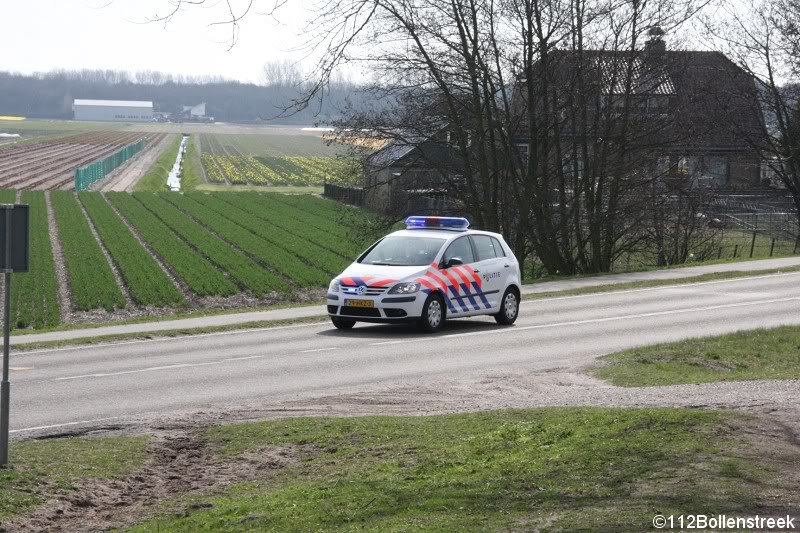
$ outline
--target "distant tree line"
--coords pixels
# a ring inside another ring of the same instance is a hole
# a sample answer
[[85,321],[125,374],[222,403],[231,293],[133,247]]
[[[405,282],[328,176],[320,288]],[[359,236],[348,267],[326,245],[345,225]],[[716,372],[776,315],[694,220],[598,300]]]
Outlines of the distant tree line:
[[323,96],[311,102],[301,110],[293,109],[291,113],[285,111],[295,100],[308,92],[304,77],[297,67],[286,61],[265,64],[262,84],[243,83],[216,76],[191,76],[173,75],[155,71],[143,71],[132,73],[114,70],[60,70],[43,73],[27,74],[0,71],[0,114],[20,115],[33,118],[68,119],[72,117],[72,102],[76,99],[151,100],[157,112],[177,112],[184,106],[205,102],[207,113],[218,121],[239,122],[252,122],[267,121],[275,123],[309,124],[324,123],[339,117],[343,108],[359,104],[351,99],[364,98],[354,93],[355,84],[343,78],[332,79],[325,88]]

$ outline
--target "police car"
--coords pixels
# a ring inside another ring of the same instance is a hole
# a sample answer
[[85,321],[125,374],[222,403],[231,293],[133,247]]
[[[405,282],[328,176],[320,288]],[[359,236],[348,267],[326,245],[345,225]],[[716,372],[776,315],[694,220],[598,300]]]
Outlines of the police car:
[[500,234],[468,229],[469,223],[465,218],[412,216],[406,219],[406,229],[392,233],[375,243],[330,284],[327,296],[327,310],[334,326],[339,329],[350,329],[358,322],[417,322],[424,331],[435,332],[442,328],[446,318],[482,315],[492,315],[499,324],[509,325],[515,322],[519,311],[521,276],[519,263]]

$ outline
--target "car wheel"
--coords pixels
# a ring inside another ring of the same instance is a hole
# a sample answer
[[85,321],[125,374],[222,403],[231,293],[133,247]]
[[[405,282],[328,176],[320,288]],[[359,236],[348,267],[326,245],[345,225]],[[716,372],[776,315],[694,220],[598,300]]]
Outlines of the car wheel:
[[423,306],[422,315],[420,319],[420,326],[423,331],[430,333],[437,332],[443,327],[446,317],[446,311],[442,297],[437,294],[431,294],[428,298]]
[[511,325],[516,321],[519,311],[519,297],[517,292],[512,288],[508,288],[502,297],[500,310],[494,317],[497,323],[503,325]]
[[331,321],[336,328],[342,330],[347,330],[353,328],[356,322],[355,320],[345,318],[337,317],[331,317]]

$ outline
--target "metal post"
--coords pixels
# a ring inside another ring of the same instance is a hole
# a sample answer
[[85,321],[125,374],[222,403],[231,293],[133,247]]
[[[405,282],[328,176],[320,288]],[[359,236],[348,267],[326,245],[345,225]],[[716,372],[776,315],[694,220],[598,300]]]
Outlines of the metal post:
[[[9,352],[10,330],[11,272],[7,268],[4,273],[4,315],[3,334],[4,338],[2,380],[0,384],[0,467],[9,464],[9,421],[10,411]],[[5,231],[5,250],[6,266],[8,266],[8,260],[10,256],[11,240],[11,209],[4,209],[6,226]]]
[[774,238],[772,238],[770,252],[770,257],[772,257],[774,251],[776,239]]
[[754,230],[752,237],[750,252],[749,257],[752,258],[754,253],[754,248],[757,234]]
[[736,258],[737,256],[739,246],[740,245],[736,244],[734,249],[733,258]]

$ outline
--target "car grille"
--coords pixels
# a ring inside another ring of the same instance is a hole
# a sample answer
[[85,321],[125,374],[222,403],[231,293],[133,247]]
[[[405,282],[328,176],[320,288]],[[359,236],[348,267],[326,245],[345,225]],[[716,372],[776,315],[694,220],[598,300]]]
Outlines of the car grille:
[[[388,289],[388,287],[367,287],[363,295],[368,296],[376,296],[384,294]],[[353,287],[342,286],[342,291],[345,295],[360,296],[354,292],[350,292],[347,290]]]
[[346,306],[340,307],[340,315],[367,317],[379,318],[381,316],[379,310],[374,308],[365,308]]

